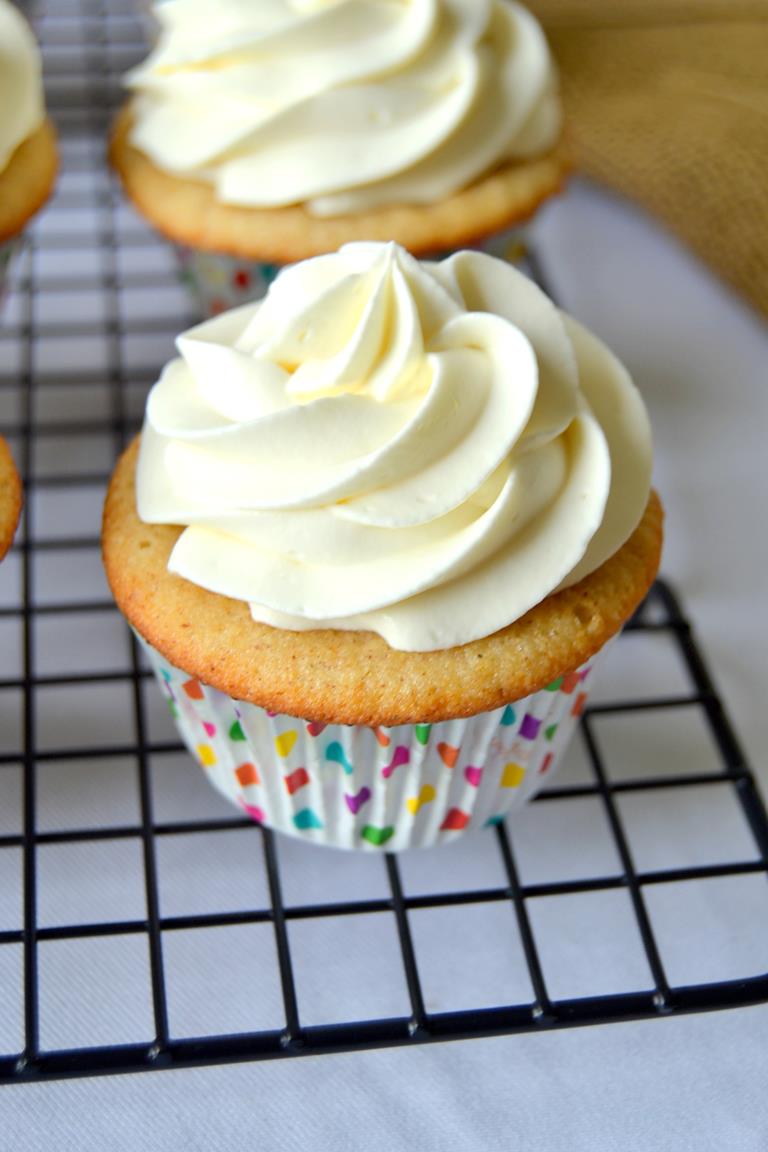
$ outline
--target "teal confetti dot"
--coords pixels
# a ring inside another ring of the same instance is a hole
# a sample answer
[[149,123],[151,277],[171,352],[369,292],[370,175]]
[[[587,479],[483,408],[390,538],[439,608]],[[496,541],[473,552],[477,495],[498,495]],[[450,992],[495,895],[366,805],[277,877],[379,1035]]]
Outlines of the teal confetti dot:
[[348,775],[353,775],[353,766],[350,762],[342,746],[339,742],[334,741],[328,745],[325,751],[325,759],[331,762],[337,763],[343,767],[345,773]]
[[302,831],[313,830],[321,830],[325,827],[322,822],[315,812],[310,808],[305,808],[296,813],[293,817],[293,821],[297,829]]

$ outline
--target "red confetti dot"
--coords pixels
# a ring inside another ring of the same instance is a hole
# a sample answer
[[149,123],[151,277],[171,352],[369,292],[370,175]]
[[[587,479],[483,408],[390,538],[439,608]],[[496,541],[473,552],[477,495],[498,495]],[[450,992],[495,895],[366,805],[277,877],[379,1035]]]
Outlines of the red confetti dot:
[[292,795],[311,781],[306,770],[302,767],[297,769],[292,773],[283,779],[289,794]]
[[457,808],[453,808],[448,811],[439,830],[462,830],[469,824],[471,816]]

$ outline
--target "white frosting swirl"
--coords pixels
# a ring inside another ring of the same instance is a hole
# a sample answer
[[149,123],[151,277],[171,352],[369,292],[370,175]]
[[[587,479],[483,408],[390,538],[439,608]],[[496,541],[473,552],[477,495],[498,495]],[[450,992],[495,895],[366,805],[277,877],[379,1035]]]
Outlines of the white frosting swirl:
[[169,363],[149,396],[137,476],[138,512],[145,522],[187,525],[171,555],[169,569],[206,589],[249,602],[254,619],[289,629],[320,627],[375,630],[397,649],[430,650],[454,646],[491,634],[516,619],[558,587],[575,582],[610,557],[636,528],[648,499],[651,459],[650,429],[642,402],[625,369],[601,342],[556,308],[534,284],[509,265],[477,252],[462,252],[439,264],[421,264],[396,245],[354,244],[282,271],[264,301],[231,311],[186,332],[176,341],[181,357]]
[[6,0],[0,0],[0,173],[6,168],[19,145],[32,135],[45,118],[40,56],[36,41],[27,23],[15,7]]
[[555,143],[562,127],[556,75],[543,32],[533,16],[512,0],[217,0],[215,22],[210,19],[210,0],[175,0],[155,6],[161,32],[155,51],[127,79],[135,94],[132,142],[166,172],[213,183],[219,201],[261,208],[303,203],[317,216],[356,212],[390,203],[427,203],[447,197],[506,160],[542,153]]

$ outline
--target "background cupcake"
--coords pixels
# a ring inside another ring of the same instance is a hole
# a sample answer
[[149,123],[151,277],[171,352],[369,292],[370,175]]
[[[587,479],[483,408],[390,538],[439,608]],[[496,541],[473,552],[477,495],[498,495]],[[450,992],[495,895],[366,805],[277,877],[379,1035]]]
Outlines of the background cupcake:
[[661,510],[650,490],[650,433],[643,405],[626,372],[604,345],[552,305],[534,284],[500,260],[471,251],[436,264],[421,264],[395,245],[357,244],[282,272],[263,303],[238,309],[189,331],[149,397],[140,453],[135,444],[117,466],[105,508],[103,557],[117,603],[143,640],[185,740],[214,783],[256,819],[323,844],[370,848],[426,845],[499,819],[541,787],[584,704],[593,662],[642,599],[658,568]]
[[45,115],[40,56],[33,34],[18,10],[6,0],[0,0],[0,295],[3,288],[9,262],[26,223],[45,202],[52,191],[57,167],[57,159],[54,132]]
[[22,502],[22,491],[20,478],[17,472],[8,446],[5,440],[0,436],[0,561],[4,557],[11,546],[21,512]]
[[511,0],[413,0],[401,5],[383,5],[363,0],[310,4],[289,0],[267,6],[220,2],[213,23],[205,0],[180,0],[155,8],[162,32],[148,60],[127,77],[133,95],[118,119],[112,141],[111,158],[133,203],[157,228],[186,249],[187,269],[201,284],[211,311],[261,295],[281,265],[328,251],[354,239],[395,240],[416,253],[437,253],[494,240],[499,251],[510,243],[506,231],[528,217],[545,198],[560,189],[567,170],[556,75],[544,35],[531,14]]

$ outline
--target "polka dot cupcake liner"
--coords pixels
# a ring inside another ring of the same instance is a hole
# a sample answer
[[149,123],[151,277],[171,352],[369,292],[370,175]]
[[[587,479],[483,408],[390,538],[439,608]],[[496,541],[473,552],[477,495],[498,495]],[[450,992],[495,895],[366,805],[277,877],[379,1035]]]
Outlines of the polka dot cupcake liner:
[[537,693],[490,712],[452,721],[374,728],[309,722],[237,701],[172,666],[155,650],[140,638],[182,738],[213,786],[257,823],[310,842],[346,849],[395,851],[450,842],[466,832],[493,826],[536,794],[556,768],[586,702],[594,667],[607,648],[602,649],[578,670],[561,677]]
[[[174,245],[181,276],[204,316],[213,317],[227,310],[264,297],[283,265],[246,261],[232,256]],[[475,245],[476,249],[511,262],[517,262],[525,255],[525,231],[521,227],[496,234]],[[447,251],[435,255],[434,259],[446,258],[451,252]]]

